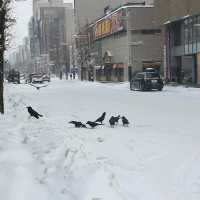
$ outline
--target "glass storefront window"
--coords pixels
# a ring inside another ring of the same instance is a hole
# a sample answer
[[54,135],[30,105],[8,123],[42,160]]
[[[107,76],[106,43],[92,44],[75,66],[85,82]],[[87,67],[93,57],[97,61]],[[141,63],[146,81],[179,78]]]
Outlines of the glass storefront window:
[[200,42],[200,16],[197,17],[197,22],[195,26],[196,30],[196,33],[197,41]]

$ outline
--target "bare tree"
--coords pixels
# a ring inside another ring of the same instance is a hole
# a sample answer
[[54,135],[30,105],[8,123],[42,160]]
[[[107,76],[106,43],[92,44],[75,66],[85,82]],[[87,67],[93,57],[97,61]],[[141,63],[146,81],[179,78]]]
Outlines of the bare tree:
[[11,35],[9,33],[9,28],[15,23],[15,19],[14,19],[10,17],[11,5],[11,0],[0,0],[0,113],[4,114],[4,99],[3,95],[4,91],[3,85],[4,79],[4,55],[9,39]]

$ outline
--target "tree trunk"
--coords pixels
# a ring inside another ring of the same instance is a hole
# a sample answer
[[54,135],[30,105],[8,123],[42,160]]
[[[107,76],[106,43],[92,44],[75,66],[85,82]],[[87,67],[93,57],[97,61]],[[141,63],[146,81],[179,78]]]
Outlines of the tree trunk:
[[[4,8],[0,10],[0,113],[4,114],[4,105],[3,90],[4,74],[4,58],[5,42],[5,34],[4,36],[5,30],[5,10]],[[3,2],[3,0],[0,0],[0,8],[2,8]]]
[[4,104],[3,91],[4,93],[3,88],[3,81],[4,77],[3,72],[3,58],[4,54],[3,56],[3,51],[0,50],[0,113],[2,113],[3,115],[4,111]]

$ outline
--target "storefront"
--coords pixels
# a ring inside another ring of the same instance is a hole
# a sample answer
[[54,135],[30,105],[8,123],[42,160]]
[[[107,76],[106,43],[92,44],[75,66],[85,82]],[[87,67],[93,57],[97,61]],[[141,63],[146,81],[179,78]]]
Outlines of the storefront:
[[105,81],[120,82],[124,81],[124,76],[125,64],[123,63],[113,63],[113,57],[110,51],[106,51],[104,55],[103,60],[104,65],[103,66],[99,66],[95,67],[95,76],[97,81]]
[[165,44],[164,48],[165,74],[165,78],[170,81],[174,81],[180,83],[185,83],[200,84],[200,15],[195,15],[193,16],[186,16],[173,21],[169,21],[165,23]]
[[125,65],[122,63],[116,63],[114,64],[108,64],[105,66],[101,66],[100,68],[96,69],[95,73],[96,75],[96,80],[99,81],[106,81],[119,82],[123,82],[124,80],[124,73]]

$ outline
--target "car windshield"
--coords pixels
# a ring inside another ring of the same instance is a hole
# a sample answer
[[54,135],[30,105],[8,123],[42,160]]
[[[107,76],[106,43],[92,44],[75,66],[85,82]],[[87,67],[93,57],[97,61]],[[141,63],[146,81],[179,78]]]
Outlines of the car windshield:
[[159,78],[160,77],[158,73],[152,73],[154,72],[150,73],[146,73],[146,78]]
[[140,74],[142,73],[138,74],[137,74],[135,78],[140,79],[144,78],[144,74]]

